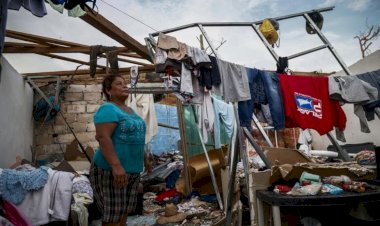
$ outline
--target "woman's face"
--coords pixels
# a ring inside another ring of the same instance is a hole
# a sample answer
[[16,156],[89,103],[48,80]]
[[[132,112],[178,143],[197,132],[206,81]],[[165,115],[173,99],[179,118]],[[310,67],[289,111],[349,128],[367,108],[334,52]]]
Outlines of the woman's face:
[[125,99],[127,98],[129,94],[127,85],[125,81],[122,77],[116,77],[114,81],[112,82],[111,87],[108,91],[107,91],[111,98],[111,100],[114,99]]

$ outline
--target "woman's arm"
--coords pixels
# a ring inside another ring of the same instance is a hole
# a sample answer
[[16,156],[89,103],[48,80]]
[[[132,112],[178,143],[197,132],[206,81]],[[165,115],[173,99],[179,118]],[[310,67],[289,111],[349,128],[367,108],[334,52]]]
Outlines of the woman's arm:
[[97,124],[95,125],[96,129],[96,139],[98,140],[100,147],[101,152],[112,169],[112,173],[114,178],[114,185],[118,187],[122,187],[127,185],[127,181],[128,181],[127,175],[115,151],[112,141],[111,137],[117,125],[116,123],[100,123],[102,124]]

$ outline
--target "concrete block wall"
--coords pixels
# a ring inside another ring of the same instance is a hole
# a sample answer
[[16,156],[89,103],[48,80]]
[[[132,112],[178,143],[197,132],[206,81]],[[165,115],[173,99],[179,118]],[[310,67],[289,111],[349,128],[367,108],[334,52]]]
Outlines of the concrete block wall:
[[[95,139],[95,127],[93,123],[93,115],[103,102],[101,91],[101,85],[71,85],[67,87],[61,102],[61,111],[67,122],[73,130],[77,137],[84,147],[90,146],[94,149],[98,147],[98,143]],[[66,148],[66,146],[74,140],[74,136],[59,113],[54,119],[48,122],[47,121],[42,128],[40,123],[36,123],[34,141],[34,147],[37,153],[37,159],[43,160],[44,159],[52,160],[62,155]],[[53,137],[53,133],[58,136]]]

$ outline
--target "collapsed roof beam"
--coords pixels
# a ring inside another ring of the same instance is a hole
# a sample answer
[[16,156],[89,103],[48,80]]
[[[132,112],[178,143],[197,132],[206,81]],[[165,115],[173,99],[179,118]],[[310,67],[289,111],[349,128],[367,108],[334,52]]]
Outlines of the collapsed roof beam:
[[[82,61],[75,59],[62,56],[53,54],[45,53],[37,53],[37,54],[48,57],[62,60],[71,62],[76,63],[78,63],[84,65],[90,65],[90,63],[88,62]],[[107,67],[102,65],[97,64],[98,69],[99,68],[101,68],[105,69]]]
[[111,22],[101,15],[99,14],[94,15],[94,14],[88,11],[86,14],[81,17],[80,18],[100,31],[117,41],[121,44],[125,46],[127,46],[133,51],[145,59],[151,62],[151,59],[148,53],[148,51],[146,47],[134,39]]
[[[89,75],[91,70],[87,69],[82,69],[80,70],[61,71],[41,72],[32,73],[28,73],[22,74],[26,77],[33,76],[68,76],[85,75]],[[155,70],[154,65],[148,65],[144,66],[138,67],[139,72],[143,73],[146,72],[152,72]],[[130,72],[130,68],[126,68],[119,68],[119,72],[125,74]],[[106,70],[104,69],[97,69],[96,71],[96,75],[101,74],[106,74]]]
[[[5,44],[3,53],[56,53],[84,53],[89,54],[90,52],[90,47],[66,47],[50,46],[46,46],[34,44],[22,43],[18,43],[15,45],[11,46],[8,44],[16,44],[14,43],[7,43]],[[125,47],[117,47],[117,51],[125,51],[129,49]]]
[[[86,47],[90,48],[90,46],[78,43],[60,40],[42,36],[25,33],[11,30],[6,30],[6,35],[7,37],[25,41],[39,44],[54,47],[64,46],[65,47]],[[127,52],[120,52],[119,55],[135,58],[142,58],[142,57],[135,53],[129,51]],[[106,56],[101,56],[104,57]]]

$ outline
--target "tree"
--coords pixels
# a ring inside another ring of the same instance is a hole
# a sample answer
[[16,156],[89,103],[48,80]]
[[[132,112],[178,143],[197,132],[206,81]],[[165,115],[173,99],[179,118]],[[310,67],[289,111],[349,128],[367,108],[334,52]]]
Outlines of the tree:
[[370,28],[367,24],[367,32],[360,32],[360,35],[355,36],[354,38],[358,39],[360,47],[361,52],[362,54],[362,58],[365,58],[370,52],[369,48],[372,44],[372,41],[370,40],[375,40],[380,34],[380,26],[376,26],[376,28],[373,24]]

